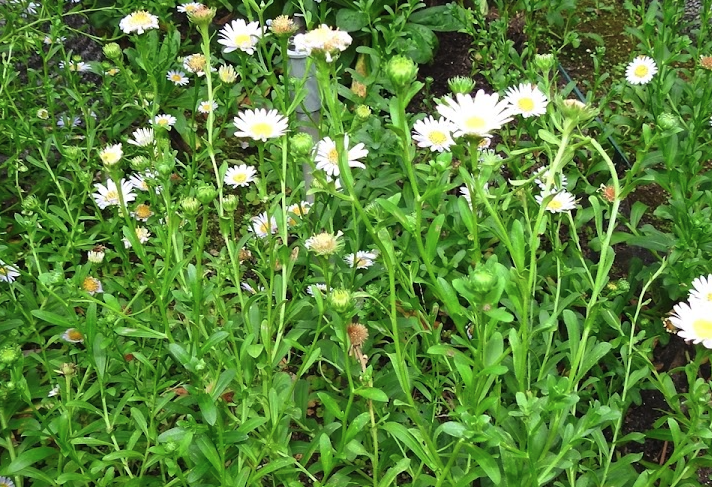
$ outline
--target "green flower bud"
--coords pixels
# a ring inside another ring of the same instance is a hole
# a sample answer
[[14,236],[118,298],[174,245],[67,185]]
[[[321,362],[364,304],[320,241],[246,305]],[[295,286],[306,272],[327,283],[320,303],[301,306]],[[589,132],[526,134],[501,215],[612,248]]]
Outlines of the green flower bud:
[[40,206],[38,198],[34,195],[30,195],[22,201],[22,206],[23,210],[29,211],[33,211],[38,210]]
[[386,74],[393,85],[397,88],[403,88],[411,84],[416,78],[418,71],[418,67],[414,61],[406,56],[399,55],[391,58],[386,67]]
[[355,110],[355,114],[358,119],[364,121],[368,119],[371,115],[372,112],[370,108],[366,105],[358,105]]
[[167,452],[173,452],[178,449],[178,444],[174,441],[169,441],[165,443],[165,448]]
[[181,206],[185,213],[189,216],[193,216],[197,215],[201,207],[201,203],[195,198],[191,197],[186,197],[181,202]]
[[234,212],[237,208],[238,204],[238,200],[236,196],[231,194],[224,197],[222,202],[223,206],[223,209],[227,212]]
[[659,115],[657,122],[658,126],[664,131],[673,130],[680,128],[679,119],[674,115],[670,113],[666,112]]
[[217,190],[211,185],[205,185],[201,186],[197,189],[196,196],[198,200],[201,204],[207,205],[213,201],[217,195]]
[[162,162],[156,165],[156,169],[160,176],[167,178],[172,174],[173,168],[171,165],[164,163],[166,162]]
[[116,61],[121,58],[123,53],[120,46],[116,43],[112,42],[107,44],[103,47],[103,52],[106,57],[111,60]]
[[216,8],[209,8],[201,5],[200,7],[188,13],[189,21],[199,26],[208,26],[212,21],[216,14]]
[[20,359],[22,355],[22,352],[19,346],[15,345],[16,346],[7,346],[0,349],[0,364],[10,365]]
[[448,80],[448,86],[453,94],[468,94],[473,90],[475,86],[475,82],[472,78],[463,76],[456,76]]
[[534,63],[538,70],[542,72],[547,73],[554,68],[556,61],[552,53],[548,53],[546,54],[536,54],[534,59]]
[[342,289],[336,289],[331,292],[328,297],[328,303],[332,306],[334,310],[340,313],[344,313],[352,309],[354,304],[352,293],[349,290],[341,288]]
[[292,136],[290,139],[291,146],[294,153],[299,156],[304,156],[308,155],[312,152],[314,145],[313,139],[310,134],[304,132],[300,132]]
[[143,172],[151,167],[151,161],[145,156],[134,156],[130,161],[130,167],[134,170],[138,172]]
[[82,155],[82,149],[76,146],[63,146],[63,152],[64,156],[72,160],[76,160],[80,158]]
[[486,293],[495,287],[498,281],[498,276],[492,273],[489,269],[481,269],[474,271],[470,276],[470,284],[473,291],[480,293]]
[[581,124],[590,120],[596,116],[597,112],[595,109],[580,101],[575,99],[566,99],[562,100],[559,100],[558,104],[561,111],[565,118],[572,120],[577,124]]

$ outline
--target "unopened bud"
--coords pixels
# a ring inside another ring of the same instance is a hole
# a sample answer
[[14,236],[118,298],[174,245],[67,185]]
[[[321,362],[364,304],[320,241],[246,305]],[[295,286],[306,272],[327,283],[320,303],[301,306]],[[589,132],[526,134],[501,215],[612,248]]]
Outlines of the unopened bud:
[[330,304],[337,312],[342,313],[349,311],[353,306],[353,298],[352,294],[349,290],[341,288],[343,289],[336,289],[331,292],[328,297],[328,300]]
[[197,189],[196,196],[198,200],[201,204],[207,205],[213,201],[217,195],[217,190],[211,185],[205,185],[201,186]]
[[452,78],[448,79],[448,86],[450,90],[453,94],[466,94],[471,93],[475,86],[475,82],[472,78],[464,76],[457,76]]
[[227,212],[234,212],[237,208],[238,204],[238,200],[236,196],[231,194],[232,195],[228,195],[223,198],[223,209]]
[[310,134],[304,132],[300,132],[292,136],[290,139],[291,146],[294,153],[299,156],[304,156],[308,155],[312,152],[314,145],[313,139]]
[[112,42],[107,44],[103,47],[103,52],[106,57],[112,61],[116,61],[121,58],[123,53],[121,47],[116,43]]
[[195,216],[200,211],[201,204],[196,198],[190,197],[186,197],[181,202],[181,206],[186,214],[189,216]]
[[400,55],[396,55],[390,59],[386,67],[386,73],[393,85],[397,88],[402,88],[411,84],[416,78],[418,72],[418,68],[414,61],[408,57]]
[[489,270],[487,269],[479,269],[470,275],[470,284],[473,291],[480,293],[485,293],[491,290],[498,283],[498,277]]
[[364,121],[366,120],[371,116],[372,112],[370,108],[366,105],[358,105],[355,110],[355,114],[358,119]]

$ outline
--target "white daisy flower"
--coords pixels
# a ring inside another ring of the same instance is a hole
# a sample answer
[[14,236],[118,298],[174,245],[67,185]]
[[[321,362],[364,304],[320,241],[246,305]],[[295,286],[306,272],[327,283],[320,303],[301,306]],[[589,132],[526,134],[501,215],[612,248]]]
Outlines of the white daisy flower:
[[[329,176],[335,178],[340,175],[340,171],[338,163],[339,157],[335,142],[329,137],[326,137],[317,144],[317,153],[315,159],[317,169],[321,169]],[[348,167],[365,169],[366,166],[358,160],[369,155],[363,143],[359,143],[348,151],[347,158]],[[348,134],[344,134],[344,148],[348,150],[349,140]]]
[[131,216],[140,221],[146,221],[154,214],[150,208],[150,206],[145,204],[140,204],[131,212]]
[[658,70],[657,66],[654,60],[650,57],[641,55],[637,57],[630,63],[628,65],[625,72],[626,80],[630,83],[636,85],[643,85],[649,83]]
[[227,83],[227,84],[236,82],[237,77],[237,73],[232,65],[222,64],[218,70],[218,75],[220,79],[223,83]]
[[176,70],[171,70],[167,72],[167,79],[173,83],[177,86],[184,86],[189,83],[189,79],[184,72]]
[[168,114],[161,114],[155,116],[152,121],[152,125],[161,127],[165,128],[169,130],[176,122],[176,117]]
[[694,343],[700,343],[707,348],[712,348],[712,302],[700,300],[691,300],[689,303],[685,302],[675,305],[670,320],[675,327],[678,328],[677,334],[683,339],[692,341]]
[[197,2],[188,2],[190,3],[186,3],[179,5],[176,10],[180,13],[186,13],[188,14],[193,12],[205,6],[201,3]]
[[242,163],[242,165],[230,167],[226,172],[224,178],[224,183],[235,188],[239,186],[246,187],[251,183],[255,181],[255,177],[257,172],[255,168]]
[[375,251],[359,251],[354,254],[349,254],[345,256],[344,261],[351,267],[355,267],[358,269],[365,269],[371,267],[374,263],[378,255],[378,251],[374,250]]
[[430,150],[439,152],[448,151],[451,146],[455,144],[452,138],[452,132],[455,128],[452,123],[442,118],[436,120],[431,116],[415,122],[413,126],[413,134],[412,138],[416,141],[418,146],[422,148],[429,148]]
[[[155,179],[159,176],[155,171],[146,170],[143,174],[135,173],[130,176],[129,181],[133,188],[137,189],[141,191],[148,191],[154,186],[155,193],[159,194],[163,188],[159,185],[155,185]],[[148,184],[149,180],[152,184],[150,185]]]
[[144,10],[139,10],[125,17],[120,21],[119,26],[124,33],[128,34],[135,31],[139,34],[143,34],[147,30],[154,29],[158,29],[158,17],[149,13]]
[[[200,77],[204,76],[206,68],[208,64],[205,56],[200,53],[196,53],[188,56],[184,58],[183,63],[183,68],[188,71],[195,74]],[[211,67],[211,72],[216,71],[216,67]]]
[[333,59],[332,55],[336,54],[348,48],[352,42],[352,38],[347,32],[338,30],[333,30],[328,26],[323,23],[320,27],[306,33],[298,34],[294,37],[294,45],[296,51],[309,55],[316,51],[324,54],[327,62],[331,62]]
[[15,267],[0,260],[0,282],[13,282],[20,274]]
[[239,49],[251,56],[254,52],[254,47],[262,36],[263,32],[258,22],[253,22],[247,23],[242,19],[237,19],[226,25],[219,31],[219,36],[218,43],[224,45],[223,52],[229,53]]
[[310,296],[314,296],[315,292],[319,292],[323,295],[334,290],[331,288],[327,288],[326,284],[320,283],[315,283],[317,284],[312,284],[307,287],[307,292]]
[[[143,227],[135,227],[135,233],[137,238],[141,244],[146,243],[151,235],[147,229]],[[125,248],[131,247],[132,245],[128,238],[125,237],[121,239],[124,244]]]
[[512,120],[512,111],[505,100],[500,101],[498,93],[486,94],[483,90],[479,90],[473,99],[471,95],[457,93],[456,101],[449,97],[443,97],[443,104],[437,106],[437,111],[446,119],[455,125],[454,137],[469,135],[481,137],[488,137],[493,130],[500,129],[503,124]]
[[[296,203],[291,205],[287,207],[287,212],[292,215],[294,215],[302,219],[306,215],[307,215],[312,205],[312,204],[306,201],[301,201],[300,203]],[[288,225],[296,225],[297,221],[289,215],[288,220]]]
[[62,334],[61,338],[65,341],[69,343],[83,343],[84,339],[84,335],[80,331],[75,328],[69,328]]
[[689,301],[698,300],[712,302],[712,274],[705,276],[700,276],[693,280],[691,284],[692,288],[689,293]]
[[314,235],[305,241],[305,248],[313,252],[318,255],[327,256],[331,255],[337,252],[342,248],[343,244],[341,237],[343,234],[340,230],[335,234],[328,232],[322,232]]
[[511,107],[515,113],[521,115],[525,118],[542,115],[546,113],[546,109],[549,102],[547,97],[535,84],[529,83],[522,83],[515,87],[509,87],[506,91],[506,95],[504,99]]
[[59,67],[62,69],[67,69],[73,72],[87,72],[91,71],[91,67],[88,63],[81,61],[75,62],[70,60],[66,63],[60,60]]
[[106,147],[100,152],[99,156],[103,164],[107,167],[111,167],[118,163],[121,158],[123,154],[122,148],[122,144],[119,143],[114,145],[110,145]]
[[[114,181],[110,179],[108,179],[105,186],[99,183],[95,184],[94,186],[97,192],[92,195],[94,198],[96,203],[102,210],[109,206],[116,206],[120,205],[119,195],[119,191]],[[120,182],[121,193],[125,203],[127,203],[135,200],[136,196],[133,192],[133,188],[132,184],[122,178]]]
[[[544,166],[538,170],[536,174],[535,184],[543,191],[547,190],[546,189],[546,182],[549,176],[549,166]],[[567,187],[567,178],[565,174],[561,173],[555,176],[551,192],[556,192]]]
[[285,134],[288,128],[288,123],[287,118],[283,116],[276,110],[257,109],[255,110],[246,110],[238,113],[238,116],[234,118],[234,125],[239,130],[233,134],[238,137],[247,137],[265,142],[271,138],[276,138]]
[[250,229],[257,237],[264,238],[272,234],[277,233],[278,229],[276,219],[273,217],[267,217],[267,213],[264,212],[252,218],[251,221]]
[[88,294],[93,295],[99,293],[103,293],[103,287],[101,282],[97,279],[88,275],[83,281],[81,286],[83,290],[87,292]]
[[[546,210],[552,213],[568,212],[576,208],[575,200],[572,194],[567,191],[561,191],[554,194],[553,198],[550,199],[546,205]],[[536,201],[541,205],[550,194],[543,193],[535,197]]]
[[211,101],[200,101],[198,105],[198,111],[201,113],[207,114],[212,112],[213,111],[218,108],[218,104],[214,101],[210,102]]
[[126,141],[130,144],[143,147],[148,146],[154,143],[154,130],[151,128],[139,128],[132,133],[133,138]]

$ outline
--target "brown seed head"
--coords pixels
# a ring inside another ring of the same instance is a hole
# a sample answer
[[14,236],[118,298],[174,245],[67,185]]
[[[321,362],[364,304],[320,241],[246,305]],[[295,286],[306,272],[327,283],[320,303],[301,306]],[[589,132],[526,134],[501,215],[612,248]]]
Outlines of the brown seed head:
[[367,329],[364,325],[357,323],[351,323],[347,328],[347,333],[352,346],[355,347],[361,347],[365,342],[368,338],[369,334]]

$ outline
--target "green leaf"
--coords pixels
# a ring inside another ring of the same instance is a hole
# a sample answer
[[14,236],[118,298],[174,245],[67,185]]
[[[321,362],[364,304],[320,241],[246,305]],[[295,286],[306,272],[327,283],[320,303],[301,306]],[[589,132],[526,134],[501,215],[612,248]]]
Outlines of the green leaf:
[[233,380],[237,373],[235,369],[231,368],[224,371],[219,377],[211,393],[212,401],[217,401],[218,397],[223,393],[230,383]]
[[197,447],[215,469],[219,477],[224,469],[224,466],[216,449],[212,441],[208,436],[203,434],[204,435],[199,435],[196,441]]
[[558,147],[561,143],[561,140],[552,133],[544,129],[539,129],[538,134],[539,138],[550,144],[554,145]]
[[361,388],[356,390],[355,389],[355,393],[361,396],[375,401],[382,402],[388,402],[389,399],[387,394],[381,390],[376,388]]
[[176,343],[171,343],[167,346],[170,352],[176,359],[179,363],[185,367],[191,361],[191,357],[185,350],[182,346]]
[[343,413],[337,403],[328,393],[324,392],[318,392],[317,395],[320,401],[324,406],[329,413],[339,420],[343,420]]
[[388,487],[395,481],[399,474],[405,471],[409,468],[410,464],[410,459],[406,458],[402,458],[392,467],[388,469],[385,475],[381,479],[378,484],[378,487]]
[[484,471],[494,485],[501,485],[501,473],[497,461],[486,451],[473,444],[467,446],[475,452],[474,458],[476,458],[477,463]]
[[167,336],[163,333],[139,325],[139,327],[135,328],[119,327],[113,330],[119,335],[140,338],[167,339]]
[[45,447],[38,447],[23,452],[8,465],[4,468],[0,470],[0,475],[9,476],[22,475],[21,471],[58,452],[55,448]]
[[224,340],[230,335],[227,331],[219,330],[212,334],[201,348],[201,353],[204,354],[208,352],[218,344]]
[[344,31],[350,32],[359,31],[368,25],[369,21],[369,17],[367,13],[359,10],[345,8],[337,11],[335,23],[338,28]]
[[214,399],[208,394],[204,392],[200,392],[198,396],[197,401],[202,414],[205,421],[210,425],[214,425],[217,419],[217,410]]
[[113,452],[106,455],[101,459],[104,461],[109,462],[117,460],[130,459],[143,459],[143,453],[137,451],[131,450],[122,450]]
[[522,273],[525,268],[525,254],[526,248],[523,225],[520,220],[514,220],[511,226],[509,235],[512,248],[510,250],[515,267]]
[[68,318],[52,312],[36,309],[38,310],[32,310],[31,314],[36,317],[51,324],[61,326],[66,328],[70,328],[74,326],[74,322],[69,320]]
[[148,431],[147,422],[143,413],[139,409],[135,407],[131,407],[130,410],[133,421],[137,424],[139,428],[144,434],[149,441],[150,437]]
[[428,230],[426,240],[426,255],[430,263],[434,261],[436,254],[436,248],[441,234],[442,228],[445,218],[445,214],[440,214],[432,222]]
[[325,477],[328,477],[333,467],[333,448],[329,436],[324,433],[322,433],[319,439],[319,443],[320,459]]
[[463,438],[467,436],[468,428],[464,425],[457,422],[450,421],[442,424],[439,429],[450,436],[457,438]]
[[416,23],[424,26],[436,32],[455,32],[466,27],[460,18],[464,18],[457,15],[453,15],[453,10],[458,9],[463,9],[459,5],[452,4],[432,7],[419,10],[411,14],[408,18],[408,23]]

